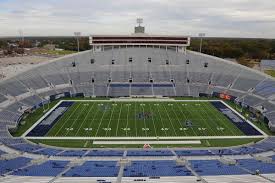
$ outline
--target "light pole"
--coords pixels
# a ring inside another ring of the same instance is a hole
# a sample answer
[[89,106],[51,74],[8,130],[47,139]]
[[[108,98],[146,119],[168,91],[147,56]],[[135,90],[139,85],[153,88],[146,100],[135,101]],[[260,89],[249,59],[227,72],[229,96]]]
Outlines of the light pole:
[[79,37],[81,36],[81,32],[74,32],[74,34],[77,40],[77,49],[79,53]]
[[206,34],[204,33],[199,33],[199,35],[198,35],[200,38],[200,50],[199,50],[201,54],[202,50],[202,46],[203,36],[204,38]]
[[24,34],[22,29],[19,29],[19,34],[21,38],[22,44],[22,50],[23,48],[22,53],[22,57],[24,54]]

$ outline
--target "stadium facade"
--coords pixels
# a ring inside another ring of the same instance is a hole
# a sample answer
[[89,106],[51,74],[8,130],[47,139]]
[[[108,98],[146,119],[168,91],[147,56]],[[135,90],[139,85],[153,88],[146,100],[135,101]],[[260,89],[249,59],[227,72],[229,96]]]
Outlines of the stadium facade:
[[[191,182],[198,180],[210,181],[215,179],[222,181],[221,175],[226,179],[245,180],[253,180],[260,182],[274,181],[275,166],[274,162],[274,155],[275,141],[274,137],[266,137],[263,141],[249,146],[218,149],[189,149],[129,150],[75,150],[49,147],[31,143],[22,138],[13,138],[7,128],[16,128],[25,112],[46,106],[46,104],[62,97],[159,97],[190,97],[213,96],[233,101],[258,115],[269,125],[270,130],[275,131],[275,80],[267,75],[249,68],[212,56],[185,49],[190,45],[190,36],[154,36],[141,33],[130,35],[102,35],[90,36],[91,50],[62,57],[43,64],[0,82],[0,135],[1,139],[0,152],[1,157],[0,170],[2,176],[0,180],[8,182],[16,179],[28,182],[41,180],[47,182],[58,182],[69,181],[68,177],[96,177],[92,179],[77,179],[82,181],[90,180],[96,182],[103,176],[102,182],[112,182],[124,180],[130,182],[139,181],[166,182],[169,176],[169,181],[178,182],[186,181]],[[259,157],[263,158],[261,162]]]

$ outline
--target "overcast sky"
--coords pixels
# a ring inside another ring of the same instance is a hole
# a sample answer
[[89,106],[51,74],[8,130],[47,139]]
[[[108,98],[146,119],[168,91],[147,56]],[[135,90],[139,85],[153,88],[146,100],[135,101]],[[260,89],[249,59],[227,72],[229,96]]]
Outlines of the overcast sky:
[[19,35],[19,29],[23,30],[25,36],[39,36],[71,35],[76,31],[80,31],[83,35],[96,34],[129,34],[133,32],[133,28],[136,24],[136,17],[143,17],[147,33],[154,34],[189,35],[194,36],[203,31],[207,36],[216,37],[252,37],[275,38],[275,0],[0,0],[0,36],[15,36]]

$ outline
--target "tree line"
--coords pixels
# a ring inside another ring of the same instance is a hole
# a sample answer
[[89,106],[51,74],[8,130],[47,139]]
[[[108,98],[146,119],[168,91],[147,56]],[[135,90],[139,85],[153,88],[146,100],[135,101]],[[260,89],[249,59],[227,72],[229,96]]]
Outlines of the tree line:
[[[202,52],[207,54],[212,55],[223,58],[234,58],[238,60],[245,59],[259,59],[257,60],[266,59],[275,59],[275,40],[269,39],[255,39],[233,38],[205,38],[203,39],[202,48]],[[200,46],[200,38],[192,38],[191,41],[191,46],[188,48],[195,51],[198,51]]]

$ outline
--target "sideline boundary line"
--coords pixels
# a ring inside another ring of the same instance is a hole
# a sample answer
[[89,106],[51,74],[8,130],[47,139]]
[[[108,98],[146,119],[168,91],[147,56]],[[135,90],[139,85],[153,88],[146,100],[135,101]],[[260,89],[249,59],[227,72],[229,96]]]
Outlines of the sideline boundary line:
[[24,137],[27,139],[49,140],[191,140],[210,139],[238,139],[261,138],[265,138],[265,136],[186,136],[180,137],[176,136],[164,137],[124,137],[70,137],[66,136],[68,137]]
[[54,110],[64,101],[66,100],[62,100],[60,101],[46,113],[35,123],[20,137],[26,137],[27,134],[36,127],[39,123],[45,119],[45,117],[46,117]]

